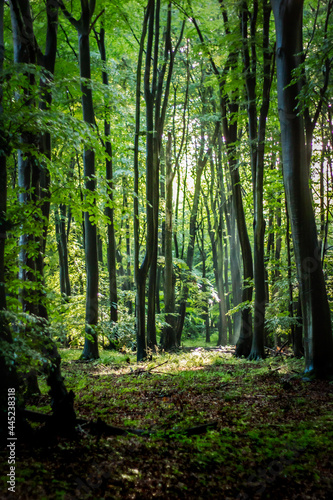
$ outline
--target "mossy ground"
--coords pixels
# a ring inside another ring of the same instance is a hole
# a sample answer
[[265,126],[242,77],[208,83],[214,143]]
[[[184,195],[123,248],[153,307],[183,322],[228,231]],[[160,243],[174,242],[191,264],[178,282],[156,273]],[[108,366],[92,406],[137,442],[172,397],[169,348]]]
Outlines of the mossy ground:
[[[71,441],[60,437],[52,443],[36,442],[33,447],[17,442],[16,487],[15,499],[148,499],[152,498],[175,499],[254,499],[259,498],[282,499],[329,499],[333,490],[333,385],[325,381],[304,382],[302,378],[303,361],[278,355],[256,363],[237,359],[227,352],[199,349],[192,352],[156,355],[151,362],[137,365],[132,354],[122,354],[103,351],[100,362],[78,363],[79,350],[63,350],[63,370],[68,388],[75,392],[75,408],[78,416],[91,420],[101,419],[110,425],[149,430],[151,437],[126,436],[120,437],[92,436],[81,426],[78,439]],[[41,379],[42,395],[30,398],[28,408],[50,413],[46,383]],[[186,437],[181,430],[205,423],[216,423],[216,428],[201,435]],[[6,493],[7,450],[1,452],[2,498],[12,498]]]

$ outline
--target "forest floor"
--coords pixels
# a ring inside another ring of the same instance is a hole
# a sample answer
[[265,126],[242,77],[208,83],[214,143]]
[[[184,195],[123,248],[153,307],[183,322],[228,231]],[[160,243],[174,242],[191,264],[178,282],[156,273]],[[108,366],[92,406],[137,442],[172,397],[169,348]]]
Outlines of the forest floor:
[[[101,361],[86,363],[77,361],[79,350],[62,350],[63,361],[62,365],[67,387],[75,392],[75,409],[78,417],[95,421],[99,418],[108,424],[128,429],[146,429],[147,436],[128,435],[124,436],[91,435],[83,423],[78,429],[78,438],[72,441],[60,436],[52,442],[36,442],[33,446],[16,442],[16,494],[7,493],[8,449],[0,453],[1,490],[0,498],[33,499],[172,499],[331,499],[333,488],[333,384],[326,381],[306,381],[302,378],[303,362],[280,354],[259,362],[237,359],[227,350],[205,350],[200,348],[190,352],[157,355],[148,363],[136,364],[132,355],[119,355],[104,351]],[[41,379],[42,394],[29,398],[28,409],[50,414],[50,402],[45,381]],[[189,428],[212,423],[199,435],[191,435]]]

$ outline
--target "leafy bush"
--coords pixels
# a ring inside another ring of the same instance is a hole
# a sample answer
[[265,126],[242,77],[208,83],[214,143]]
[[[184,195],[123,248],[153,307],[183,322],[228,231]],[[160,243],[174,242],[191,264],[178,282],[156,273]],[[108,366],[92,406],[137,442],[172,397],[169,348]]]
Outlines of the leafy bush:
[[113,348],[117,350],[128,350],[126,349],[135,350],[136,348],[136,335],[135,322],[133,317],[127,314],[122,314],[124,315],[120,315],[119,321],[116,323],[107,321],[103,321],[100,323],[98,328],[102,338],[106,338],[109,344],[104,347],[107,348]]

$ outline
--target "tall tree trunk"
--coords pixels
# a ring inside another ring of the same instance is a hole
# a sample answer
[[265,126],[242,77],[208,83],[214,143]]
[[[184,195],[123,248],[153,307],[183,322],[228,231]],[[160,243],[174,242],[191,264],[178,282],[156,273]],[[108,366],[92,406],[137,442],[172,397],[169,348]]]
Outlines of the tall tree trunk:
[[[44,368],[48,373],[47,382],[51,388],[53,416],[53,425],[59,429],[73,432],[75,424],[75,413],[73,407],[73,393],[66,390],[60,368],[60,357],[55,344],[48,340],[42,349],[42,354],[51,361],[51,367],[45,363]],[[10,6],[14,41],[14,62],[36,64],[37,56],[41,54],[34,35],[30,4],[28,0],[21,1],[11,0]],[[41,314],[43,318],[47,318],[46,310],[41,300],[41,292],[43,285],[43,253],[45,252],[47,225],[38,220],[43,232],[44,239],[35,239],[39,254],[28,258],[28,245],[35,237],[31,234],[21,235],[20,242],[24,245],[20,252],[22,268],[20,274],[24,284],[28,279],[33,281],[38,277],[40,290],[32,299],[23,294],[23,310],[30,313]],[[48,195],[48,173],[32,152],[24,157],[22,151],[18,151],[19,185],[23,188],[19,198],[23,204],[30,203],[39,206],[42,197],[40,191],[41,186],[47,191],[43,193]],[[40,57],[42,66],[51,71],[54,67],[56,44],[56,26],[49,26],[57,21],[57,5],[50,0],[47,4],[47,19],[48,23],[45,55]],[[51,144],[50,137],[44,134],[40,138],[23,132],[21,137],[22,143],[39,148],[49,159],[51,155]],[[47,222],[49,210],[49,201],[46,197],[43,205],[42,212]],[[51,105],[51,96],[41,81],[47,103],[42,103],[40,107]],[[25,90],[29,105],[35,105],[34,99],[29,99],[29,90]],[[35,83],[34,74],[28,74],[30,85]],[[42,180],[45,174],[46,183]]]
[[[108,186],[108,201],[105,209],[105,213],[108,218],[107,229],[108,240],[107,253],[109,280],[110,322],[117,322],[118,316],[117,278],[116,269],[116,247],[114,225],[113,191],[112,147],[110,139],[111,133],[111,128],[109,118],[110,110],[108,100],[106,97],[105,108],[104,128],[106,160],[106,179]],[[103,24],[99,33],[99,37],[95,31],[101,58],[103,64],[102,77],[103,84],[107,87],[109,86],[108,75],[106,68],[105,30]]]
[[[96,328],[98,321],[98,263],[97,240],[97,229],[95,223],[90,220],[91,215],[88,209],[84,213],[85,243],[86,271],[87,278],[86,293],[86,311],[85,342],[82,354],[82,359],[99,359],[98,342]],[[90,46],[89,40],[91,19],[95,8],[95,0],[81,0],[81,15],[79,20],[74,19],[72,15],[66,9],[62,1],[58,2],[64,14],[76,29],[78,34],[79,50],[79,63],[81,82],[83,120],[92,128],[95,124],[95,119],[93,103],[92,90],[88,83],[91,79]],[[94,200],[92,205],[95,205],[94,195],[96,190],[95,167],[95,153],[93,149],[85,148],[83,156],[85,183],[86,191],[91,193],[91,196]]]
[[[253,270],[252,253],[248,234],[246,224],[244,209],[242,200],[241,185],[238,165],[233,146],[229,152],[229,167],[232,185],[232,199],[236,216],[237,228],[242,252],[243,270],[243,279],[242,302],[246,304],[250,304],[252,300],[252,294],[253,288],[251,283],[253,279]],[[250,307],[245,305],[241,313],[241,323],[240,334],[236,346],[236,356],[243,356],[247,357],[250,353],[252,340],[252,316]]]
[[139,264],[139,230],[140,226],[139,213],[139,203],[138,199],[139,189],[139,146],[140,124],[141,88],[141,73],[145,39],[147,28],[148,20],[151,12],[152,4],[150,0],[145,13],[141,35],[136,77],[136,104],[135,127],[134,158],[134,219],[133,223],[134,229],[134,275],[136,287],[136,321],[137,343],[137,360],[140,361],[146,357],[146,352],[147,348],[145,330],[145,286],[147,274],[146,265],[147,259],[145,258],[141,267]]
[[166,156],[165,160],[166,166],[166,171],[165,186],[166,190],[165,205],[165,259],[164,282],[164,300],[165,320],[168,325],[163,331],[161,337],[161,347],[165,350],[169,350],[176,347],[176,338],[175,327],[176,323],[175,318],[175,278],[173,268],[172,243],[173,243],[173,228],[172,224],[173,210],[173,181],[176,170],[172,170],[172,160],[171,156],[172,144],[172,139],[170,131],[168,134],[168,140],[166,148]]
[[[159,171],[161,144],[167,107],[171,80],[173,70],[174,58],[182,38],[184,27],[184,22],[176,47],[172,51],[171,36],[171,3],[168,4],[167,17],[167,23],[165,34],[164,58],[161,66],[159,66],[159,56],[160,0],[149,0],[147,10],[149,20],[144,81],[144,91],[146,106],[146,197],[147,201],[146,208],[147,220],[146,253],[142,264],[138,271],[137,290],[141,289],[141,293],[145,294],[145,283],[149,272],[147,322],[147,341],[150,348],[154,350],[157,343],[156,336],[155,306],[156,302],[156,281],[158,238],[159,192]],[[143,345],[143,339],[145,335],[144,324],[138,324],[138,332],[137,337]],[[138,297],[138,301],[142,308],[146,297]],[[168,60],[170,63],[166,72]],[[139,348],[137,354],[139,360]],[[166,80],[164,85],[165,74]]]
[[[251,158],[254,206],[254,276],[255,292],[254,315],[254,325],[251,350],[249,359],[259,359],[265,357],[264,346],[265,307],[266,303],[265,286],[264,241],[265,223],[263,213],[263,187],[265,139],[266,123],[269,107],[269,97],[271,82],[270,68],[271,62],[271,54],[269,50],[269,24],[271,9],[268,0],[263,0],[263,44],[264,74],[262,92],[262,101],[259,119],[259,127],[257,127],[257,105],[256,101],[257,67],[257,60],[255,39],[256,35],[256,26],[258,11],[258,2],[254,1],[252,14],[248,9],[247,1],[243,1],[242,15],[243,55],[248,104],[249,134]],[[250,27],[250,42],[248,38],[248,16],[251,20]]]
[[[11,152],[6,150],[6,132],[3,127],[3,108],[2,104],[3,94],[2,86],[0,86],[0,128],[1,135],[0,150],[0,330],[5,330],[5,321],[1,312],[6,310],[5,270],[5,244],[7,228],[7,168],[6,155]],[[0,0],[0,76],[2,75],[5,52],[4,39],[4,0]]]
[[283,161],[283,172],[288,210],[290,217],[302,309],[306,367],[305,371],[313,376],[324,377],[333,376],[333,341],[330,314],[320,256],[320,250],[317,237],[316,225],[308,180],[308,167],[306,155],[303,118],[297,111],[298,97],[300,89],[300,82],[292,83],[293,77],[293,71],[299,66],[302,49],[302,34],[303,0],[271,0],[275,19],[277,43],[277,75],[278,95]]

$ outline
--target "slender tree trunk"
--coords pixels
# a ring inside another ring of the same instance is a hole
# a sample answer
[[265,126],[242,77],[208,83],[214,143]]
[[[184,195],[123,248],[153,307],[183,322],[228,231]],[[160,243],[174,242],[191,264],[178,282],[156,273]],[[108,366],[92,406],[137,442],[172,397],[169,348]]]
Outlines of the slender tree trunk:
[[[239,245],[237,242],[236,222],[234,212],[232,197],[230,197],[225,204],[225,216],[230,245],[230,268],[232,289],[233,307],[237,306],[241,303],[242,299],[241,272],[240,267],[240,254]],[[233,328],[232,343],[235,344],[239,338],[241,329],[241,311],[238,311],[233,314]]]
[[[107,256],[109,279],[110,322],[117,322],[118,316],[117,278],[116,269],[116,247],[114,226],[113,189],[112,149],[110,138],[111,134],[111,127],[109,119],[109,114],[110,112],[108,98],[105,103],[104,133],[106,142],[105,141],[106,161],[106,179],[108,186],[108,201],[105,209],[105,213],[108,218],[107,229],[108,241],[107,252]],[[109,86],[108,75],[106,68],[105,30],[103,24],[98,37],[95,31],[101,58],[103,64],[102,77],[103,84],[107,87]]]
[[300,83],[291,84],[293,77],[293,71],[299,66],[302,49],[302,34],[303,0],[271,0],[274,14],[277,40],[277,77],[279,112],[281,131],[283,162],[283,172],[288,210],[290,217],[297,271],[300,287],[300,293],[302,309],[306,367],[304,371],[315,376],[324,377],[333,376],[333,342],[330,313],[322,268],[315,220],[310,190],[308,183],[308,167],[306,155],[303,118],[297,111],[298,96],[300,89]]
[[[265,308],[266,304],[265,289],[264,243],[265,223],[263,213],[263,187],[265,139],[266,123],[269,107],[269,98],[271,79],[270,70],[271,54],[269,50],[269,24],[271,9],[268,0],[263,0],[263,45],[264,75],[262,91],[262,102],[259,119],[259,128],[257,124],[256,82],[257,60],[255,39],[256,33],[256,26],[258,11],[258,1],[253,2],[253,11],[249,13],[247,1],[243,1],[242,13],[243,58],[248,102],[249,136],[250,143],[254,204],[254,282],[255,287],[254,324],[251,351],[248,359],[259,359],[265,357],[264,344]],[[250,40],[248,40],[248,16],[251,20],[250,27]]]
[[[82,359],[99,359],[98,342],[96,328],[98,321],[98,280],[99,276],[98,263],[97,238],[97,229],[95,224],[91,219],[91,213],[88,211],[84,211],[84,234],[87,282],[86,289],[86,311],[85,342],[82,354]],[[81,1],[81,15],[78,21],[69,13],[61,0],[59,0],[60,7],[66,17],[76,29],[78,34],[79,50],[79,63],[81,82],[83,121],[91,127],[95,126],[95,117],[93,103],[92,90],[88,83],[91,79],[90,44],[89,40],[91,19],[95,9],[95,0],[89,0]],[[90,194],[93,200],[92,205],[94,206],[96,202],[94,197],[96,189],[95,168],[95,153],[93,149],[84,148],[83,159],[86,192]]]
[[[253,270],[252,253],[248,234],[246,224],[244,209],[242,199],[241,186],[238,165],[232,149],[229,153],[229,167],[232,185],[232,198],[235,212],[239,238],[242,252],[243,268],[243,279],[242,302],[250,304],[252,300],[252,294],[253,288],[251,283],[253,279]],[[236,345],[236,356],[243,356],[247,357],[250,353],[252,340],[252,315],[249,305],[242,309],[241,316],[241,326],[239,338]]]
[[[84,212],[86,269],[87,277],[86,302],[86,330],[85,344],[82,357],[86,359],[97,359],[99,356],[97,334],[95,328],[98,322],[98,265],[97,242],[97,232],[96,225],[90,219],[90,215],[89,211]],[[80,72],[81,78],[90,80],[91,77],[90,70],[89,23],[91,18],[84,20],[87,28],[79,31],[79,50]],[[91,149],[85,149],[83,155],[85,183],[85,188],[93,194],[96,190],[95,169],[95,152]],[[94,125],[95,121],[92,96],[92,91],[83,80],[81,84],[83,117],[84,121],[90,125]]]
[[[210,238],[212,251],[214,274],[219,300],[219,315],[218,338],[217,345],[221,345],[226,344],[227,325],[226,318],[226,309],[224,293],[223,272],[223,255],[219,249],[222,244],[221,239],[221,231],[218,226],[219,226],[218,221],[215,221],[218,215],[213,204],[209,208],[207,197],[204,195],[204,201],[206,209],[208,226],[208,230]],[[211,214],[214,214],[214,227],[211,221]]]
[[145,286],[147,274],[146,265],[147,259],[145,258],[141,267],[139,264],[139,228],[140,228],[138,195],[139,193],[139,146],[140,124],[141,88],[141,73],[145,39],[148,21],[151,11],[153,1],[149,0],[143,23],[141,36],[137,68],[136,81],[136,105],[135,128],[134,157],[134,248],[134,274],[136,286],[136,321],[137,343],[137,360],[140,361],[146,357],[146,352],[147,348],[145,330]]
[[68,256],[67,238],[66,229],[66,206],[61,203],[60,208],[55,210],[55,216],[56,236],[58,251],[59,258],[60,290],[62,296],[66,299],[71,295],[71,288],[69,275]]
[[161,341],[161,347],[165,350],[169,350],[176,347],[175,318],[175,280],[173,268],[172,243],[173,235],[172,216],[173,218],[173,181],[175,172],[172,168],[172,161],[171,157],[172,141],[171,133],[169,131],[168,136],[168,140],[166,148],[166,175],[165,186],[166,190],[165,209],[165,260],[164,283],[164,288],[165,320],[168,326],[163,333]]

